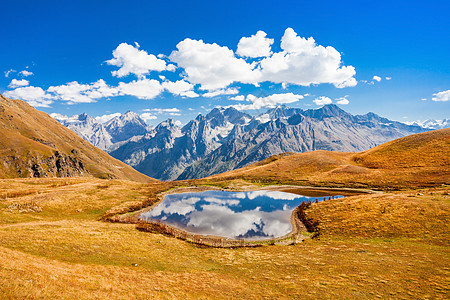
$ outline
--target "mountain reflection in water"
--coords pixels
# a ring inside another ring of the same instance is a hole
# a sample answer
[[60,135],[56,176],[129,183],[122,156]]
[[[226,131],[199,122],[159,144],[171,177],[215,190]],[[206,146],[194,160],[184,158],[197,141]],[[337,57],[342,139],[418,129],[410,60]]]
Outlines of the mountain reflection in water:
[[288,234],[292,229],[290,218],[293,210],[301,203],[305,201],[319,199],[320,202],[325,197],[308,197],[295,194],[276,191],[259,190],[259,191],[238,192],[218,191],[209,191],[193,193],[168,194],[163,201],[152,210],[140,215],[139,219],[150,220],[159,220],[164,223],[192,233],[204,235],[212,235],[230,238],[259,239],[276,238]]

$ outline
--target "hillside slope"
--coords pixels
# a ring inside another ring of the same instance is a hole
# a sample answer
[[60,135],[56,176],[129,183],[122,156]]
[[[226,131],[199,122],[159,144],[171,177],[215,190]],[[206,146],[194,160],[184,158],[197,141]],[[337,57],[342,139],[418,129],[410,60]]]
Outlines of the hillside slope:
[[31,177],[59,177],[92,176],[102,178],[110,178],[125,179],[146,182],[157,181],[142,174],[87,142],[46,114],[35,109],[22,100],[11,100],[0,95],[0,178]]
[[287,153],[283,155],[276,155],[262,161],[243,168],[212,176],[206,179],[235,179],[239,178],[259,182],[267,182],[276,181],[282,183],[292,183],[314,185],[383,188],[396,188],[415,187],[438,186],[444,184],[450,184],[450,129],[442,129],[408,136],[389,142],[360,153],[349,153],[325,151],[318,151],[296,154]]
[[419,134],[412,135],[389,142],[363,152],[354,156],[354,161],[368,168],[396,169],[399,168],[424,167],[445,167],[450,168],[450,128]]

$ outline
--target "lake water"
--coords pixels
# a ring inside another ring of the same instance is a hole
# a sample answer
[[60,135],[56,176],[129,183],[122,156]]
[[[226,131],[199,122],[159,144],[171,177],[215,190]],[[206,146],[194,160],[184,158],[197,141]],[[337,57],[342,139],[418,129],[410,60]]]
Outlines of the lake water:
[[293,210],[304,201],[317,199],[321,201],[325,197],[308,197],[290,193],[275,191],[260,190],[245,192],[211,191],[192,193],[170,194],[165,197],[164,201],[148,212],[141,214],[139,218],[145,220],[159,220],[164,223],[192,233],[204,235],[212,235],[236,239],[240,238],[254,240],[282,237],[292,231],[292,226],[290,219]]

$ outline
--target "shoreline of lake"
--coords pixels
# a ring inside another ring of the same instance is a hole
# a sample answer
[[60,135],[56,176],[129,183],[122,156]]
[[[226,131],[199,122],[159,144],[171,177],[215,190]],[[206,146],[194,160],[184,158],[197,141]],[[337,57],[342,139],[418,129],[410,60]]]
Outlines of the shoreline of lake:
[[158,200],[151,205],[130,213],[109,217],[107,221],[114,222],[136,224],[136,228],[139,230],[163,234],[179,238],[188,242],[211,247],[221,247],[225,248],[244,247],[252,247],[268,245],[287,245],[299,243],[312,235],[307,230],[304,224],[297,216],[298,206],[292,212],[290,220],[292,227],[292,231],[282,237],[259,240],[232,239],[211,235],[202,235],[189,232],[161,222],[139,220],[140,215],[153,209],[163,201],[167,195],[176,194],[210,191],[249,192],[250,191],[278,191],[300,195],[314,197],[320,197],[325,195],[330,196],[330,193],[337,195],[348,196],[361,194],[382,193],[381,192],[364,189],[340,188],[318,187],[287,185],[272,185],[263,187],[253,186],[248,186],[230,189],[225,189],[213,186],[178,187],[160,193],[156,196]]

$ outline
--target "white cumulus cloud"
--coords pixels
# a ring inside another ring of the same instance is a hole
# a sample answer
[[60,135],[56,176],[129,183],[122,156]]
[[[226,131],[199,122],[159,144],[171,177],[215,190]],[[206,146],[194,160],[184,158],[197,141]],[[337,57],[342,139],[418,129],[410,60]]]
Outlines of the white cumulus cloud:
[[81,84],[76,81],[70,82],[64,85],[54,86],[50,86],[47,90],[47,92],[54,94],[56,99],[63,101],[67,101],[69,104],[84,103],[91,103],[96,102],[96,99],[107,97],[115,96],[119,95],[119,90],[106,84],[104,80],[101,79],[91,84]]
[[34,73],[27,70],[22,70],[24,71],[20,71],[19,74],[20,75],[22,75],[24,77],[30,76],[35,74],[32,74]]
[[59,121],[64,121],[69,119],[71,117],[66,116],[68,115],[63,115],[59,113],[51,113],[50,116],[56,120]]
[[198,97],[199,95],[193,91],[194,89],[194,85],[184,80],[179,80],[174,82],[166,81],[162,82],[162,87],[166,89],[168,91],[173,94],[182,96],[183,97],[190,97],[188,98]]
[[154,108],[150,109],[146,109],[142,110],[145,111],[149,112],[152,111],[158,113],[158,114],[167,113],[175,113],[180,112],[180,109],[176,108],[169,108],[165,109],[159,108]]
[[343,82],[334,84],[336,86],[334,87],[340,88],[353,87],[357,85],[357,80],[353,77]]
[[153,112],[154,112],[158,114],[167,114],[171,116],[179,116],[182,115],[178,112],[180,112],[180,109],[176,108],[169,108],[165,109],[159,108],[154,108],[152,109],[145,109],[142,111]]
[[19,87],[13,90],[4,92],[4,95],[9,98],[24,100],[34,107],[49,107],[53,102],[54,97],[51,95],[45,92],[42,88],[38,87],[30,86],[24,87]]
[[383,79],[382,78],[376,75],[374,75],[372,79],[378,82],[379,82]]
[[263,97],[257,97],[251,94],[247,95],[245,100],[251,102],[250,104],[239,104],[233,105],[231,106],[239,110],[255,110],[263,108],[270,108],[280,104],[284,104],[296,102],[303,98],[304,96],[291,93],[284,93],[282,94],[273,94],[269,96]]
[[443,91],[433,94],[432,100],[435,101],[444,101],[442,102],[449,101],[450,99],[450,90],[445,90],[447,91]]
[[341,105],[345,105],[349,104],[349,100],[346,98],[349,96],[344,96],[346,97],[341,97],[336,99],[336,103]]
[[225,88],[233,82],[250,83],[257,82],[259,77],[259,71],[254,70],[254,66],[248,63],[243,58],[237,58],[232,50],[224,46],[220,46],[215,43],[211,44],[205,43],[201,40],[193,40],[188,38],[176,44],[177,50],[173,51],[169,56],[170,60],[178,64],[178,66],[184,69],[186,80],[194,84],[200,84],[202,90],[215,90]]
[[139,116],[145,121],[156,119],[157,119],[157,116],[154,115],[150,113],[144,113]]
[[313,100],[313,101],[315,104],[321,106],[319,105],[324,105],[331,104],[332,102],[332,101],[329,97],[323,96],[321,96]]
[[24,79],[20,80],[14,79],[13,78],[11,82],[8,86],[8,88],[15,88],[20,87],[27,86],[29,85],[29,81]]
[[287,28],[281,40],[281,47],[283,51],[275,53],[271,56],[264,59],[260,62],[260,67],[262,74],[262,80],[277,83],[288,83],[297,85],[308,86],[312,84],[330,83],[340,88],[345,87],[355,86],[357,83],[353,76],[356,74],[355,70],[353,66],[342,66],[341,55],[335,48],[329,46],[325,47],[316,44],[314,39],[310,36],[308,39],[298,36],[296,32],[291,28]]
[[230,95],[237,94],[239,93],[238,89],[234,88],[229,88],[225,89],[221,89],[209,92],[206,93],[201,96],[209,98],[215,97],[221,95]]
[[173,64],[168,64],[166,68],[167,71],[171,71],[172,72],[176,70],[176,66]]
[[120,82],[118,88],[121,94],[134,96],[140,99],[152,99],[159,95],[163,90],[163,88],[159,81],[152,79],[141,79],[139,80],[135,80],[129,83]]
[[143,50],[139,50],[139,44],[136,43],[136,47],[133,46],[126,43],[121,43],[113,52],[113,59],[106,61],[109,65],[120,67],[118,71],[112,71],[112,75],[118,77],[123,77],[132,74],[141,77],[150,73],[150,71],[162,71],[167,69],[166,63],[164,60],[157,58],[154,54],[149,54]]
[[182,93],[181,96],[189,98],[194,98],[199,97],[199,94],[195,93],[197,92],[192,91],[189,91]]
[[242,37],[239,42],[237,48],[236,54],[240,55],[240,56],[253,58],[270,56],[272,54],[271,47],[274,41],[273,39],[266,38],[267,34],[263,31],[259,31],[255,34],[250,37]]
[[121,116],[121,113],[113,113],[111,114],[107,114],[100,116],[95,117],[96,120],[100,123],[105,123],[114,118],[117,117]]
[[[266,38],[264,32],[260,31],[252,37],[241,39],[237,52],[245,58],[238,58],[232,50],[227,47],[205,43],[201,40],[184,39],[177,46],[177,50],[172,52],[169,58],[185,71],[185,79],[194,84],[200,84],[201,89],[212,91],[220,89],[224,89],[234,82],[252,84],[257,85],[262,82],[267,82],[308,86],[312,84],[330,83],[339,88],[350,87],[357,85],[357,80],[353,77],[356,73],[354,67],[342,65],[341,54],[334,48],[330,46],[326,47],[316,44],[312,37],[307,39],[299,36],[292,28],[287,28],[281,40],[282,51],[271,54],[270,47],[272,40]],[[265,45],[262,52],[257,54],[249,50],[252,43],[261,43]],[[264,57],[261,61],[246,62],[245,57],[253,58],[257,55]]]
[[239,96],[231,97],[230,100],[240,101],[244,101],[245,100],[245,96],[243,95],[237,95]]

